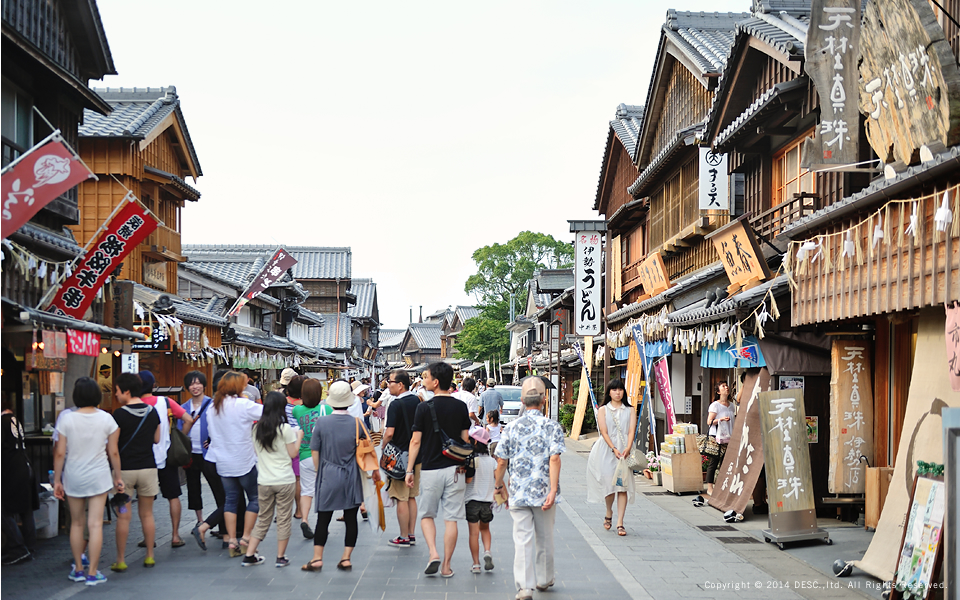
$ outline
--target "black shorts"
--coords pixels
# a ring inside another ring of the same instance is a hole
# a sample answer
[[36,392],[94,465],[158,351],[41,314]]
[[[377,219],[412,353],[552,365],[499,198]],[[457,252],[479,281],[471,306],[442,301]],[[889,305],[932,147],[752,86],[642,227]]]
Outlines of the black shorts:
[[166,499],[170,499],[179,498],[181,494],[181,490],[179,474],[179,467],[169,466],[162,469],[158,469],[158,475],[160,490],[162,497]]
[[466,503],[465,509],[466,515],[466,519],[468,523],[490,523],[493,519],[492,503],[475,500],[471,500]]

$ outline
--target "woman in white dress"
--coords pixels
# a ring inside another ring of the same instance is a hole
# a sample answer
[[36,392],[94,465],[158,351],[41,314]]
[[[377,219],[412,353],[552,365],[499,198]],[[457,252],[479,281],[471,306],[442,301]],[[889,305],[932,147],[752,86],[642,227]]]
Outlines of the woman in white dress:
[[629,455],[633,447],[636,430],[636,412],[627,399],[623,380],[613,379],[608,385],[597,416],[598,425],[601,437],[595,443],[588,459],[587,480],[587,502],[597,503],[603,499],[606,505],[606,514],[604,518],[603,527],[609,531],[612,526],[612,508],[615,496],[617,500],[617,533],[621,536],[627,535],[623,523],[627,504],[634,502],[635,484],[632,470],[628,469],[625,477],[616,482],[614,477],[619,461]]

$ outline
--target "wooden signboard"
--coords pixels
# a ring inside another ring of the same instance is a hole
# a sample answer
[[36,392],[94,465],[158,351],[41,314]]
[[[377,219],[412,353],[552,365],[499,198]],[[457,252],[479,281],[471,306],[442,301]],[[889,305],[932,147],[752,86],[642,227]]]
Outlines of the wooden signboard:
[[759,393],[760,419],[764,438],[763,447],[768,499],[771,514],[815,509],[815,505],[809,449],[807,440],[806,421],[802,390],[792,389]]
[[832,366],[830,408],[830,457],[828,483],[828,492],[836,494],[864,493],[866,489],[865,470],[868,465],[860,460],[860,456],[866,456],[869,462],[873,463],[874,437],[871,359],[872,343],[864,341],[834,340],[832,350]]
[[819,154],[811,162],[852,165],[858,161],[859,119],[857,61],[859,57],[860,17],[860,0],[813,0],[806,40],[804,70],[815,84],[820,100],[820,124],[813,142]]
[[639,274],[645,293],[655,295],[661,292],[665,291],[671,287],[671,283],[661,256],[659,252],[655,252],[642,261],[639,268]]
[[932,584],[937,584],[936,576],[940,566],[941,544],[944,523],[945,503],[945,485],[942,480],[925,477],[916,477],[914,488],[907,515],[907,521],[898,556],[897,568],[894,577],[891,598],[927,598]]
[[720,229],[710,236],[716,250],[732,285],[737,286],[743,286],[753,281],[758,282],[771,278],[771,274],[751,228],[742,221],[735,221]]
[[66,365],[66,358],[58,358],[47,356],[39,348],[35,351],[27,351],[25,357],[25,363],[29,370],[50,371],[64,372],[67,370]]
[[759,393],[770,388],[770,374],[766,368],[749,370],[744,383],[744,398],[749,398],[740,404],[734,424],[733,433],[718,473],[714,493],[709,500],[709,505],[722,511],[733,510],[741,515],[751,498],[763,466],[763,439],[761,432]]
[[859,99],[860,110],[866,117],[867,139],[878,156],[886,162],[900,161],[906,164],[913,163],[921,146],[942,144],[948,147],[960,143],[960,69],[928,0],[873,0],[867,4],[864,13],[860,47],[861,53]]
[[133,325],[133,330],[144,335],[147,339],[133,342],[132,347],[133,351],[171,351],[171,341],[166,329],[158,324],[154,325],[151,320],[146,322],[138,322]]
[[201,339],[201,327],[194,325],[189,325],[185,324],[182,328],[182,343],[180,347],[180,351],[187,353],[196,353],[200,351]]
[[44,345],[43,349],[43,354],[49,358],[60,358],[67,359],[66,338],[66,333],[46,330],[42,331],[42,340]]

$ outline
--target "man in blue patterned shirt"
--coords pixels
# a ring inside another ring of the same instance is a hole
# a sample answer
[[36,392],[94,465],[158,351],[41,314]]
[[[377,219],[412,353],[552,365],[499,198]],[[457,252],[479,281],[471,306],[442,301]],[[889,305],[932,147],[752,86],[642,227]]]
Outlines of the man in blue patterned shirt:
[[[554,584],[554,541],[555,505],[559,492],[560,456],[565,450],[563,429],[557,422],[546,418],[542,412],[546,397],[545,385],[539,377],[526,379],[521,390],[521,399],[525,407],[523,415],[506,426],[496,450],[498,464],[495,474],[496,492],[506,499],[514,522],[514,536],[515,551],[514,574],[518,592],[516,600],[532,599],[534,587],[542,592]],[[510,474],[508,490],[503,486],[504,475],[508,469]]]

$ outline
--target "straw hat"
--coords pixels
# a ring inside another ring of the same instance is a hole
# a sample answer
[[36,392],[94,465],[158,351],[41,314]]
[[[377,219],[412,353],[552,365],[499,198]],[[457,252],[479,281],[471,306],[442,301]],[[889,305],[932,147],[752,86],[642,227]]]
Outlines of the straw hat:
[[326,401],[328,405],[335,409],[346,409],[353,405],[356,401],[356,397],[353,393],[349,384],[344,381],[337,381],[330,385]]

